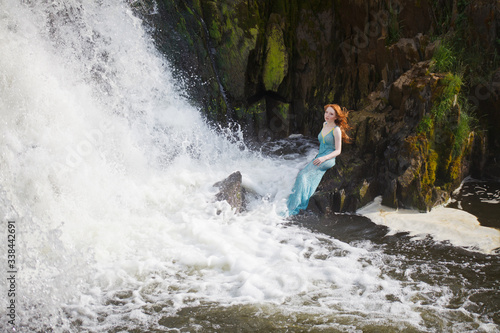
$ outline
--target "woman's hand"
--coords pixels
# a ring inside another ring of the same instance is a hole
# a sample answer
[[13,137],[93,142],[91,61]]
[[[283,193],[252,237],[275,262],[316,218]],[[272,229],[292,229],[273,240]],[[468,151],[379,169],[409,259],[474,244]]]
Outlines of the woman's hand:
[[327,158],[323,156],[321,157],[320,157],[314,160],[313,163],[314,165],[318,166],[320,165],[327,160]]

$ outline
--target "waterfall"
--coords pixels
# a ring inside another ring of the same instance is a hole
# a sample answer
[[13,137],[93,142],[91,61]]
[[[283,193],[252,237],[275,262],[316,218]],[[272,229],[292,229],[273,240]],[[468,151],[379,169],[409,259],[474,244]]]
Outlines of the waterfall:
[[[286,317],[305,316],[330,323],[332,327],[350,327],[361,317],[393,323],[398,327],[421,327],[421,303],[414,300],[425,295],[446,304],[451,291],[424,282],[416,283],[387,272],[385,266],[394,257],[385,255],[379,247],[367,241],[353,245],[300,227],[282,219],[280,215],[297,172],[314,154],[314,149],[302,156],[273,157],[248,149],[238,134],[215,130],[206,124],[199,111],[184,99],[164,57],[157,52],[149,35],[126,1],[93,1],[71,0],[36,1],[2,0],[0,6],[0,212],[2,218],[2,239],[7,239],[7,221],[16,221],[16,331],[98,332],[160,329],[166,327],[165,320],[186,308],[249,306],[260,305]],[[242,173],[244,185],[255,194],[244,213],[236,215],[227,203],[213,200],[217,189],[211,185],[237,170]],[[346,326],[327,318],[338,315],[346,317]],[[1,302],[0,316],[6,318],[7,303]],[[8,252],[7,242],[1,242],[2,255]],[[7,321],[1,321],[0,327],[11,329]]]

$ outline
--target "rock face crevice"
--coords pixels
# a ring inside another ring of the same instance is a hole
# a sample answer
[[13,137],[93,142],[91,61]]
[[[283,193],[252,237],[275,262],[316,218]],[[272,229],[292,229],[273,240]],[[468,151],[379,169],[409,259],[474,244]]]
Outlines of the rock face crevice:
[[450,105],[446,120],[429,125],[429,121],[447,83],[447,73],[435,71],[432,65],[433,57],[442,40],[447,36],[461,32],[465,49],[476,49],[483,62],[467,64],[469,72],[480,71],[482,65],[494,66],[495,55],[500,51],[500,4],[493,0],[465,2],[391,0],[347,1],[249,0],[159,0],[155,16],[144,12],[144,21],[154,27],[153,36],[159,49],[164,53],[175,69],[174,74],[185,82],[187,96],[206,113],[208,119],[220,123],[237,122],[244,127],[248,137],[258,141],[285,137],[294,133],[316,136],[320,129],[323,117],[323,105],[334,102],[353,110],[350,114],[354,143],[346,145],[334,168],[326,173],[318,191],[311,203],[319,212],[353,211],[377,196],[382,196],[384,204],[394,207],[406,207],[427,210],[444,201],[466,175],[471,174],[481,177],[500,175],[494,161],[500,161],[500,108],[498,89],[499,80],[495,75],[482,77],[478,82],[465,82],[461,90],[468,89],[468,99],[476,108],[479,124],[456,146],[456,130],[464,112],[460,106]]

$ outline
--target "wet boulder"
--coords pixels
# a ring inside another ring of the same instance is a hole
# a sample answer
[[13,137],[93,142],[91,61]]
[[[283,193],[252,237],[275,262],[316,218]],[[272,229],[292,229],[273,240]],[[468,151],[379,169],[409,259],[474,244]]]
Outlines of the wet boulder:
[[227,201],[232,208],[236,210],[237,213],[244,211],[246,207],[245,202],[245,195],[246,191],[242,185],[242,176],[240,172],[236,171],[223,180],[214,184],[213,186],[219,188],[220,190],[216,195],[216,201]]

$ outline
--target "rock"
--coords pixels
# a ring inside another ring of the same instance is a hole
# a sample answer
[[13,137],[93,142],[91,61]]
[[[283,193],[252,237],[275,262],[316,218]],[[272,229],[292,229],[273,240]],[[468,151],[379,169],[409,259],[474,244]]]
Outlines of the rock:
[[[445,123],[426,130],[418,129],[423,119],[431,114],[433,104],[442,94],[443,86],[448,83],[446,75],[429,72],[430,61],[423,61],[415,64],[390,86],[380,85],[380,91],[371,93],[367,99],[367,103],[361,110],[350,112],[351,137],[354,143],[343,145],[343,152],[337,159],[336,166],[327,171],[311,201],[309,209],[324,215],[334,212],[353,212],[381,195],[384,205],[399,208],[409,208],[427,211],[446,201],[450,194],[470,171],[470,151],[474,141],[474,134],[465,142],[459,151],[454,150],[455,135],[453,129],[457,127],[460,116],[459,107],[452,107],[448,112]],[[388,89],[388,94],[383,93]]]
[[267,31],[266,40],[267,38],[267,45],[265,53],[266,57],[264,61],[263,70],[263,83],[266,90],[277,92],[280,85],[288,72],[288,55],[280,22],[281,18],[277,14],[272,14],[270,20]]
[[478,45],[487,51],[489,51],[494,48],[499,37],[500,17],[500,4],[498,1],[484,0],[478,0],[471,2],[467,9],[467,17],[471,21],[469,35],[474,42],[480,44]]
[[398,109],[404,108],[404,106],[402,105],[410,94],[411,89],[416,89],[423,90],[424,86],[428,83],[428,79],[426,74],[428,70],[430,65],[430,61],[422,61],[413,66],[410,70],[407,71],[396,80],[389,88],[389,103],[393,108]]
[[217,201],[227,201],[232,208],[238,213],[245,210],[245,190],[242,186],[242,176],[240,172],[236,171],[229,176],[225,179],[221,181],[214,184],[213,186],[219,188],[220,190],[216,195]]
[[[343,1],[288,1],[214,0],[200,1],[166,0],[158,2],[158,16],[144,12],[143,18],[154,27],[154,38],[161,52],[165,53],[186,88],[192,102],[201,106],[208,118],[222,124],[237,121],[242,127],[246,136],[259,141],[286,137],[293,133],[316,136],[322,125],[322,105],[333,102],[354,110],[350,115],[353,143],[345,146],[336,166],[327,172],[311,204],[322,214],[338,211],[353,211],[378,196],[382,195],[384,204],[426,210],[446,199],[447,195],[472,168],[476,174],[500,177],[500,133],[500,72],[477,83],[469,82],[471,90],[469,100],[476,106],[481,129],[488,131],[487,137],[478,135],[462,142],[463,149],[453,148],[454,132],[460,122],[460,109],[453,104],[445,122],[439,126],[430,125],[433,104],[439,102],[444,86],[445,73],[431,73],[431,58],[442,41],[459,31],[458,21],[465,23],[464,47],[471,50],[480,49],[478,56],[490,67],[493,53],[498,47],[500,20],[500,2],[491,0],[459,2],[459,12],[450,13],[449,2],[428,0],[370,1],[349,0]],[[218,200],[226,200],[238,211],[244,209],[244,190],[241,186],[241,178],[233,175],[219,184]],[[468,158],[470,145],[477,147],[473,158]],[[485,163],[492,165],[496,167],[485,172]]]
[[389,51],[391,55],[391,59],[394,63],[394,68],[397,68],[402,71],[406,71],[410,69],[412,65],[422,60],[419,54],[416,39],[410,38],[402,38],[397,42],[390,47]]

